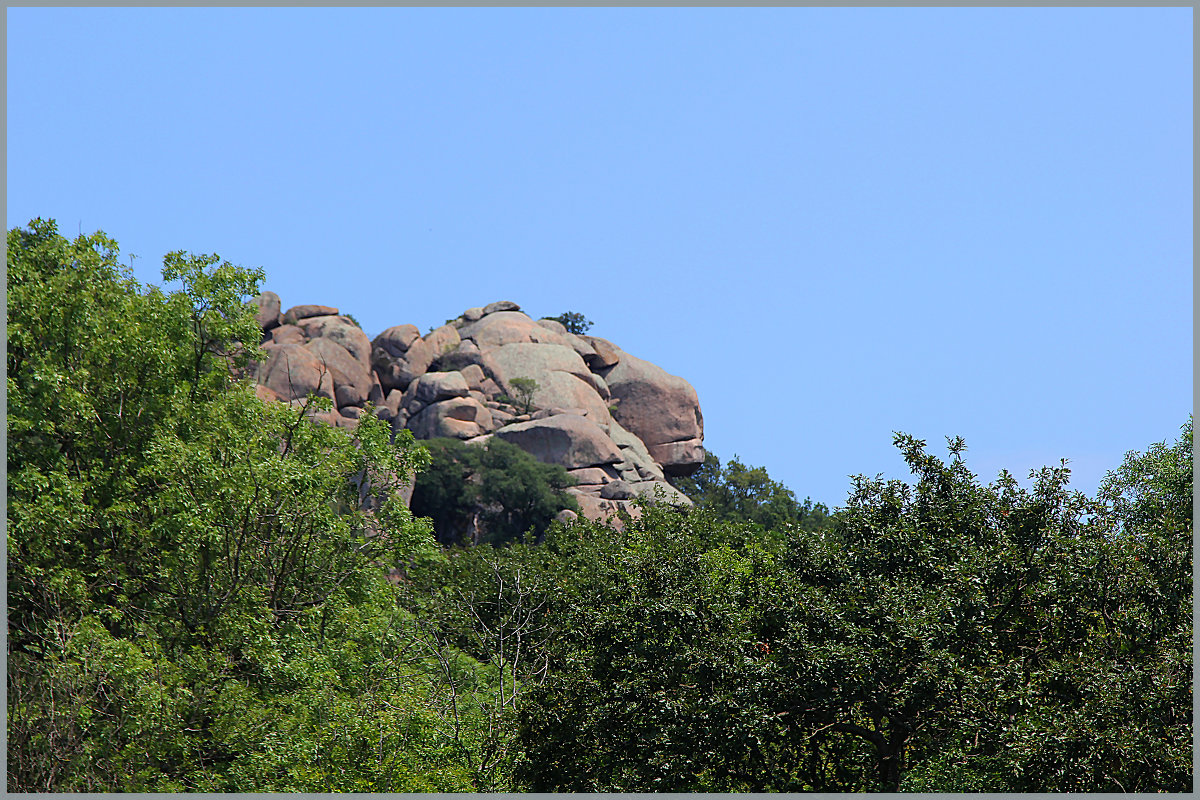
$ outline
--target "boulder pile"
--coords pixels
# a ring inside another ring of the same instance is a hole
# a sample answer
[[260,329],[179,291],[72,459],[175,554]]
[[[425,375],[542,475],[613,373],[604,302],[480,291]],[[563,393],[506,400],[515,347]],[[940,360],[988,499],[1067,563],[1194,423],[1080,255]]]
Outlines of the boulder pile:
[[691,501],[665,481],[666,477],[692,474],[703,462],[703,421],[695,389],[686,381],[629,354],[604,338],[571,334],[558,320],[534,320],[510,300],[468,309],[456,319],[422,336],[414,324],[395,325],[370,340],[354,321],[328,306],[299,305],[282,312],[279,295],[265,291],[256,300],[266,359],[256,370],[257,391],[264,400],[298,403],[311,393],[333,400],[334,411],[316,416],[328,424],[353,428],[367,403],[396,430],[407,427],[420,440],[444,436],[481,444],[495,435],[524,449],[543,462],[564,466],[577,483],[572,490],[585,517],[604,520],[620,509],[635,511],[629,501],[638,496],[689,506]]

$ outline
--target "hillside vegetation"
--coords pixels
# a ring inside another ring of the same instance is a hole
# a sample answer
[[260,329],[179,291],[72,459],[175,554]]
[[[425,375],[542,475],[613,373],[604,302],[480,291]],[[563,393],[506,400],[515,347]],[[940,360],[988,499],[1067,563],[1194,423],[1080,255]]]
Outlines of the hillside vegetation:
[[[252,300],[264,275],[205,256],[169,253],[163,276],[176,290],[141,286],[119,265],[117,244],[102,234],[65,240],[51,221],[8,231],[7,787],[9,791],[466,791],[1190,791],[1192,787],[1192,431],[1125,457],[1092,498],[1070,490],[1065,464],[1038,471],[1027,489],[1005,472],[988,484],[970,472],[962,440],[950,439],[945,459],[911,436],[895,436],[912,482],[856,478],[844,508],[799,501],[763,470],[710,456],[697,472],[671,479],[695,506],[638,501],[612,525],[571,514],[565,473],[505,444],[421,443],[366,408],[352,427],[319,423],[334,414],[333,397],[266,403],[246,377],[262,334]],[[433,520],[412,514],[404,500],[412,474],[424,470],[412,504]]]

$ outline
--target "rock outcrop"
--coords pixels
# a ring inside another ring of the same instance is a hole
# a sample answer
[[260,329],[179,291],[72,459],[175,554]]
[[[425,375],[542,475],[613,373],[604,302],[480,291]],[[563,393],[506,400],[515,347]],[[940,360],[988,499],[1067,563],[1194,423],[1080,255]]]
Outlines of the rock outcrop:
[[703,461],[703,420],[695,390],[686,380],[667,373],[658,366],[620,351],[617,364],[599,369],[616,404],[615,417],[628,431],[642,440],[654,461],[669,475],[688,475],[694,472]]
[[631,502],[638,497],[689,506],[690,500],[667,483],[665,477],[692,474],[703,462],[703,421],[696,392],[688,382],[628,353],[607,339],[571,334],[556,320],[533,320],[509,300],[468,309],[456,319],[422,336],[413,324],[394,325],[370,340],[352,320],[327,305],[299,305],[282,312],[279,296],[266,291],[256,299],[267,360],[256,369],[260,397],[287,402],[300,401],[310,393],[334,399],[335,410],[318,416],[331,424],[354,428],[367,403],[396,429],[409,428],[417,438],[451,437],[481,443],[495,435],[520,447],[544,462],[565,466],[577,483],[572,489],[586,518],[605,519],[622,510],[637,514]]
[[496,431],[496,436],[518,446],[544,463],[557,464],[569,470],[594,467],[622,462],[623,457],[619,449],[598,425],[583,416],[566,413],[508,425]]

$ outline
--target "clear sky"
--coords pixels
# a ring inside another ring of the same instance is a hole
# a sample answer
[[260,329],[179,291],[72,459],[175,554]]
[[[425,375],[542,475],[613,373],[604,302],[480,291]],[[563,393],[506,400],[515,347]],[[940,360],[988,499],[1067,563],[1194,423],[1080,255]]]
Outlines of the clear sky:
[[439,325],[469,307],[509,298],[535,317],[577,310],[595,322],[591,331],[691,382],[701,399],[709,450],[766,469],[802,497],[840,506],[855,474],[907,477],[892,431],[911,432],[945,455],[944,436],[966,437],[968,463],[985,478],[1071,460],[1074,486],[1090,493],[1126,451],[1176,437],[1192,408],[1192,9],[161,9],[9,8],[7,12],[7,224],[53,216],[67,236],[102,229],[119,241],[142,281],[160,283],[161,257],[178,248],[263,268],[285,306],[319,302],[354,314],[371,336],[394,324]]

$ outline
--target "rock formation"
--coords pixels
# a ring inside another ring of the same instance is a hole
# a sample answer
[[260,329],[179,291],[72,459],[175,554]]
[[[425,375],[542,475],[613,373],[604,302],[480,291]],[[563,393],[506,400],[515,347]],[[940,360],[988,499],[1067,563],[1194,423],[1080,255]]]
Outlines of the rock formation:
[[[460,317],[422,336],[414,325],[402,324],[387,329],[370,341],[353,321],[327,305],[298,305],[283,311],[278,295],[265,291],[256,300],[267,360],[255,371],[261,398],[298,403],[311,393],[334,400],[335,410],[318,416],[328,424],[353,427],[367,402],[396,429],[409,428],[417,438],[452,437],[479,444],[497,435],[546,462],[564,466],[577,482],[573,489],[585,517],[602,520],[620,509],[632,510],[631,499],[641,496],[689,506],[690,500],[667,483],[665,477],[692,474],[703,462],[703,422],[696,392],[689,383],[599,337],[573,335],[555,320],[533,320],[510,300],[468,309]],[[522,398],[528,379],[534,382],[532,394]]]

